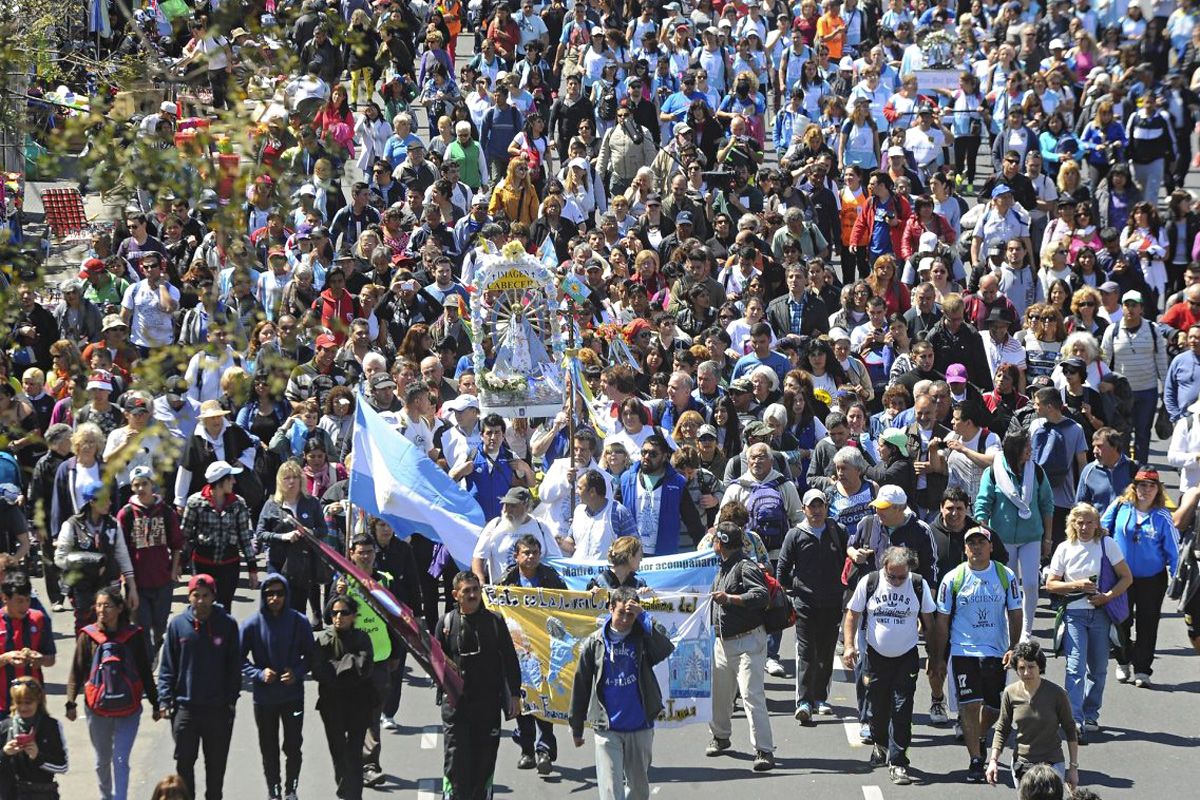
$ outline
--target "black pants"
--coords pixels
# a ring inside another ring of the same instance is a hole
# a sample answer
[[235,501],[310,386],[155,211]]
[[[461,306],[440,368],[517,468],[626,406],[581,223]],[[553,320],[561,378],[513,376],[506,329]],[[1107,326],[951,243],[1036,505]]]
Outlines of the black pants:
[[1176,131],[1175,135],[1177,152],[1174,161],[1168,164],[1164,177],[1165,185],[1168,192],[1184,186],[1184,181],[1189,170],[1192,157],[1192,148],[1191,144],[1192,128]]
[[796,607],[797,617],[795,628],[797,661],[796,666],[796,683],[797,703],[807,702],[813,705],[828,700],[828,689],[834,666],[835,653],[842,611],[839,607],[827,608],[817,608],[798,603]]
[[205,760],[205,800],[222,800],[224,780],[234,721],[234,712],[226,706],[182,706],[177,708],[173,719],[172,732],[175,743],[176,772],[182,777],[193,797],[197,797],[194,769],[202,746]]
[[553,723],[530,714],[522,714],[516,718],[517,728],[512,736],[519,746],[523,755],[533,755],[537,752],[547,752],[552,762],[557,760],[557,743]]
[[860,248],[853,252],[848,246],[842,245],[840,250],[843,285],[850,285],[858,280],[866,278],[870,273],[869,255],[865,248]]
[[240,562],[226,565],[202,564],[193,560],[192,569],[192,575],[207,573],[213,578],[216,584],[216,599],[232,616],[232,605],[240,577],[241,566]]
[[961,136],[954,139],[954,166],[956,174],[965,175],[965,179],[971,183],[975,181],[978,156],[981,145],[981,136]]
[[397,713],[399,708],[403,686],[403,681],[408,654],[407,647],[401,646],[398,650],[393,652],[393,658],[398,661],[397,669],[390,671],[390,677],[388,694],[382,705],[382,714],[389,717],[394,717]]
[[57,604],[63,602],[65,595],[62,583],[62,571],[54,564],[55,541],[53,536],[42,536],[42,531],[38,531],[38,549],[40,550],[47,592],[51,604]]
[[1154,576],[1135,578],[1127,593],[1130,607],[1130,615],[1122,625],[1122,640],[1127,643],[1119,660],[1132,665],[1134,673],[1153,674],[1152,665],[1156,648],[1162,606],[1168,585],[1166,570]]
[[911,743],[912,716],[917,677],[919,670],[919,656],[916,648],[899,657],[885,657],[869,646],[864,659],[867,685],[872,711],[870,722],[872,736],[877,747],[886,747],[888,752],[888,764],[908,767],[907,750]]
[[279,704],[254,704],[254,712],[265,778],[269,788],[281,785],[280,744],[279,732],[281,725],[283,730],[283,751],[286,756],[286,788],[293,789],[297,786],[301,770],[302,758],[302,734],[304,705],[302,701]]
[[455,568],[452,564],[447,566],[440,578],[430,575],[428,571],[433,559],[435,546],[433,542],[420,534],[416,534],[411,537],[410,541],[420,577],[423,606],[423,617],[428,631],[435,632],[440,617],[438,599],[442,598],[445,602],[445,609],[449,610],[453,601],[450,592]]
[[370,707],[366,735],[362,749],[362,761],[364,768],[370,767],[382,772],[380,761],[381,746],[380,717],[386,700],[391,690],[391,675],[386,661],[376,661],[372,670],[371,679],[375,686],[375,703]]
[[338,797],[348,800],[361,800],[363,785],[363,745],[369,721],[368,711],[365,704],[322,702],[319,709],[334,770],[335,781],[338,789]]
[[228,89],[228,83],[231,76],[223,68],[221,69],[208,71],[208,78],[212,92],[212,102],[213,108],[220,110],[229,108],[229,104],[227,99]]
[[488,709],[476,708],[465,714],[454,711],[443,705],[444,738],[444,780],[451,789],[450,796],[455,800],[489,800],[499,746],[501,718],[499,706]]

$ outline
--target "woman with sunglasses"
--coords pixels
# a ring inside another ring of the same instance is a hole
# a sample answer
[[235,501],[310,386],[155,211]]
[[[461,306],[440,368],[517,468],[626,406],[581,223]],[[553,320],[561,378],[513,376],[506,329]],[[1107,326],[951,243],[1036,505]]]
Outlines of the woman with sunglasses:
[[[1073,262],[1079,250],[1086,247],[1098,253],[1103,247],[1098,232],[1094,214],[1090,203],[1080,203],[1075,212],[1075,227],[1071,230],[1068,241],[1068,248],[1069,260]],[[1070,170],[1065,164],[1059,179]]]
[[1030,306],[1025,318],[1025,329],[1018,339],[1025,349],[1027,365],[1026,374],[1027,383],[1042,375],[1050,376],[1061,357],[1061,345],[1066,336],[1061,312],[1050,304],[1041,303]]
[[331,624],[315,634],[315,649],[311,671],[318,685],[318,700],[316,706],[324,727],[339,795],[346,800],[361,800],[363,776],[363,745],[372,710],[378,703],[372,675],[374,664],[373,648],[368,634],[355,627],[359,607],[356,600],[346,594],[337,594],[326,604],[326,618]]
[[1103,514],[1100,523],[1102,528],[1113,536],[1128,563],[1133,580],[1128,590],[1129,615],[1120,626],[1122,647],[1118,659],[1117,678],[1122,682],[1133,681],[1138,688],[1149,688],[1162,608],[1169,577],[1177,571],[1179,564],[1178,541],[1179,535],[1166,505],[1166,492],[1157,471],[1148,467],[1141,467],[1120,498],[1114,501]]
[[[1072,314],[1065,322],[1068,333],[1083,332],[1089,333],[1098,341],[1102,338],[1104,331],[1109,326],[1109,321],[1098,314],[1101,302],[1101,296],[1097,289],[1089,285],[1076,290],[1072,296],[1070,309]],[[1094,263],[1095,255],[1088,247],[1080,251],[1080,255],[1086,252]]]

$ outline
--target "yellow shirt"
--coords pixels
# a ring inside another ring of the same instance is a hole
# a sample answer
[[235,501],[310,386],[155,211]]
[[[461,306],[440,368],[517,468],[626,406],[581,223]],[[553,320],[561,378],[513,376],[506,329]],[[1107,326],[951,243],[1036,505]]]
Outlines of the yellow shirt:
[[822,43],[823,37],[833,34],[837,34],[823,43],[828,47],[831,60],[839,60],[842,56],[846,38],[846,23],[840,16],[836,16],[831,13],[827,13],[818,18],[816,29],[816,38],[815,45]]

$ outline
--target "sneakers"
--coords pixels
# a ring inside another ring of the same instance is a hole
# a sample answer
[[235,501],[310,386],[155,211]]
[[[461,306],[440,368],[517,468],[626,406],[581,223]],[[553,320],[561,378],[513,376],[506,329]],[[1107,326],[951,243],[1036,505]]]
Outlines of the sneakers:
[[721,754],[731,748],[731,740],[724,738],[713,737],[706,748],[705,755],[709,757],[713,757]]
[[1135,673],[1133,682],[1136,687],[1141,688],[1152,688],[1151,680],[1149,675],[1145,673]]
[[985,763],[983,757],[971,758],[967,773],[967,782],[972,783],[982,783],[986,781]]
[[873,768],[879,767],[887,764],[887,749],[875,744],[869,757],[869,765]]
[[929,724],[936,726],[941,726],[947,724],[949,720],[947,713],[945,698],[932,698],[929,714]]
[[69,606],[63,601],[59,601],[52,605],[52,612],[64,612],[69,610]]
[[860,727],[859,736],[861,744],[873,744],[874,740],[868,723],[863,723]]
[[912,781],[908,774],[905,766],[897,765],[892,765],[889,769],[889,776],[893,784],[898,785],[910,785]]
[[549,753],[545,751],[540,751],[535,755],[537,773],[543,776],[551,774],[552,762]]
[[957,742],[963,742],[965,738],[961,724],[961,723],[957,718],[954,722],[954,737]]
[[1082,725],[1082,729],[1091,732],[1096,732],[1100,731],[1100,726],[1097,719],[1091,719],[1089,720],[1085,720]]
[[819,702],[817,706],[817,714],[824,716],[833,715],[834,711],[832,706],[827,702]]
[[532,754],[522,754],[519,759],[517,765],[518,770],[527,770],[534,769],[536,765],[535,759]]
[[1130,681],[1133,674],[1131,664],[1118,664],[1116,668],[1116,677],[1119,682],[1126,683]]
[[374,787],[383,783],[385,779],[383,772],[379,768],[372,766],[364,768],[363,779],[363,785],[366,787]]
[[284,796],[284,800],[298,800],[298,795],[296,790],[293,786],[293,788],[289,789]]
[[398,730],[400,726],[394,718],[381,714],[380,723],[381,728],[388,730]]
[[807,701],[803,701],[798,706],[794,714],[796,720],[803,724],[810,722],[812,715],[812,709],[810,705]]
[[765,669],[768,674],[774,677],[786,677],[786,670],[780,661],[774,658],[768,658],[766,661]]
[[756,753],[752,769],[756,772],[763,772],[772,770],[775,767],[776,763],[772,752],[759,750]]

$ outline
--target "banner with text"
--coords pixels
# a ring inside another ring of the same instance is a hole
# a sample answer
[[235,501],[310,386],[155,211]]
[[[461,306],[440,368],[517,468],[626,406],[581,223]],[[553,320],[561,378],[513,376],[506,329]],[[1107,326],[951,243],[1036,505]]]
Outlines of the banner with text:
[[[719,567],[719,559],[712,550],[681,553],[674,555],[643,558],[636,574],[646,581],[647,585],[658,593],[664,591],[703,594],[710,592],[713,580]],[[606,561],[573,560],[565,558],[545,558],[545,562],[556,570],[571,590],[584,591],[592,578],[598,576],[608,565]]]
[[[485,604],[504,618],[516,648],[522,670],[522,711],[564,726],[568,721],[572,688],[581,645],[607,617],[606,594],[503,586],[484,587]],[[657,727],[671,727],[712,720],[713,631],[710,622],[710,596],[706,595],[671,593],[644,597],[642,606],[666,629],[676,648],[670,657],[654,669],[663,695],[664,710],[656,722]]]

